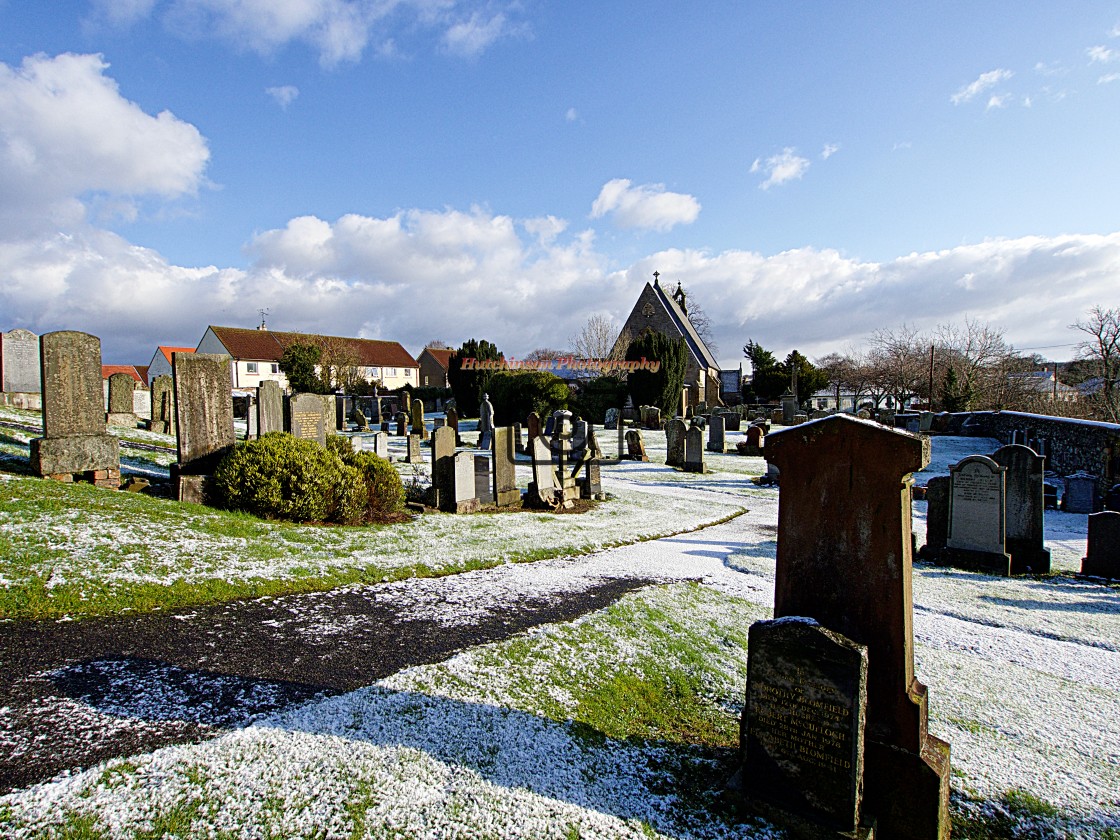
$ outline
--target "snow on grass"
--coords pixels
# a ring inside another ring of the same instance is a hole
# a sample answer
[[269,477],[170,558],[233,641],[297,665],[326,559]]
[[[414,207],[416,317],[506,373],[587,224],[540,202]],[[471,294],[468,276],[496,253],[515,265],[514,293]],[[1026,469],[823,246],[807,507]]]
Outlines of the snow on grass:
[[[705,529],[560,560],[476,571],[437,580],[404,580],[376,588],[409,614],[439,617],[444,626],[469,624],[532,595],[562,596],[613,576],[695,581],[645,590],[575,622],[541,627],[501,642],[468,649],[442,663],[405,670],[367,688],[283,711],[204,744],[172,747],[95,767],[0,798],[0,821],[14,837],[44,836],[60,826],[91,825],[113,837],[189,826],[193,834],[458,837],[773,837],[766,827],[737,825],[712,804],[729,756],[700,746],[731,744],[745,680],[745,629],[768,614],[772,605],[777,512],[776,493],[732,484],[725,473],[682,481],[652,465],[624,465],[609,474],[624,523],[644,514],[655,522],[744,503],[749,512]],[[930,731],[952,743],[953,814],[969,826],[1012,826],[995,837],[1115,837],[1120,829],[1120,675],[1120,589],[1063,575],[1009,579],[918,564],[913,577],[916,672],[930,690]],[[1084,519],[1046,512],[1047,545],[1084,543]],[[933,439],[935,471],[976,452],[975,440]],[[439,539],[469,541],[474,517],[445,517],[450,527]],[[494,516],[495,533],[512,542],[524,538],[517,516]],[[325,614],[320,632],[329,639],[336,629]]]

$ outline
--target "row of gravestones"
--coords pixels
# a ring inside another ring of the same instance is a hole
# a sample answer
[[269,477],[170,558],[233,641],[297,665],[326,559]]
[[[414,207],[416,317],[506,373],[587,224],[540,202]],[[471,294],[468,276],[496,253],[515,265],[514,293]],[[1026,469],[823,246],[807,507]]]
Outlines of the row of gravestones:
[[[926,489],[927,513],[927,538],[920,555],[939,565],[970,569],[998,575],[1027,574],[1048,574],[1051,570],[1051,552],[1044,545],[1044,458],[1026,445],[1012,444],[999,448],[992,456],[972,455],[951,466],[949,476],[931,478]],[[1087,575],[1120,578],[1120,540],[1116,539],[1120,513],[1107,511],[1089,515],[1088,551],[1081,572]],[[1095,476],[1086,476],[1082,482],[1091,493],[1095,487]]]

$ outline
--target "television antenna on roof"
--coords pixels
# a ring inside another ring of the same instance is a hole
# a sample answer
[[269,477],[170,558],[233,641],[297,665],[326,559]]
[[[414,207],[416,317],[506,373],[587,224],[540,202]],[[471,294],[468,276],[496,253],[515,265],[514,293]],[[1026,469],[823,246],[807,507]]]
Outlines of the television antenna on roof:
[[268,308],[257,309],[259,315],[261,316],[261,323],[257,330],[263,331],[267,330],[266,322],[266,318],[270,311]]

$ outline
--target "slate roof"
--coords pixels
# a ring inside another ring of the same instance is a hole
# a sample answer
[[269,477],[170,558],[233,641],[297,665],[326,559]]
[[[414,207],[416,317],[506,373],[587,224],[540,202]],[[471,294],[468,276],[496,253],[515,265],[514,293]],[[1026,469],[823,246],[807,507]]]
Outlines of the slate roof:
[[359,367],[418,367],[418,363],[398,342],[312,334],[215,326],[211,325],[210,329],[234,359],[278,362],[288,346],[298,343],[327,343],[340,346],[352,353]]
[[671,295],[667,293],[659,283],[655,283],[653,287],[654,291],[665,307],[670,317],[674,322],[693,354],[704,366],[719,370],[719,364],[688,318]]

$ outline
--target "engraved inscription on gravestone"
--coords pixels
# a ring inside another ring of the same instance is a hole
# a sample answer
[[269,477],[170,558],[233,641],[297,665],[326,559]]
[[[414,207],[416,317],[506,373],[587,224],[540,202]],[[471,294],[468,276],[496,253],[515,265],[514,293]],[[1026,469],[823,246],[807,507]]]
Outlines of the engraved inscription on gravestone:
[[951,468],[950,517],[948,545],[953,548],[1003,553],[1004,549],[1004,469],[986,456],[970,456]]
[[782,809],[838,831],[854,831],[861,822],[863,742],[866,702],[867,648],[824,628],[810,618],[789,617],[753,623],[748,634],[750,655],[744,730],[746,737],[744,772],[745,788]]
[[0,391],[9,392],[37,393],[41,391],[41,383],[39,337],[30,331],[19,329],[14,329],[9,332],[0,334]]

